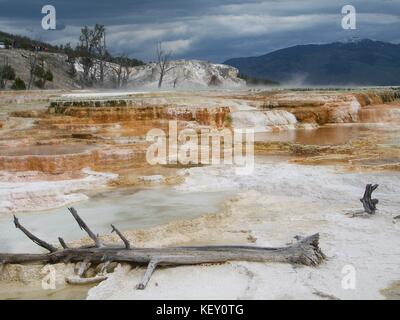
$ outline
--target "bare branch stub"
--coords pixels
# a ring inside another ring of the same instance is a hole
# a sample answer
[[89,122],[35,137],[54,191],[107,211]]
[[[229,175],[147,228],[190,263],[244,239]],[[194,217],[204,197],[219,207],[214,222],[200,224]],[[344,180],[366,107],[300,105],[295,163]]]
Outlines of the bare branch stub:
[[116,232],[116,233],[121,239],[124,242],[126,249],[130,249],[130,243],[125,237],[115,226],[111,224],[112,230],[111,232]]
[[59,237],[58,239],[63,249],[68,249],[68,247],[63,238]]
[[75,208],[71,207],[72,208],[68,208],[68,209],[71,213],[77,222],[81,229],[83,229],[95,243],[96,247],[101,247],[102,245],[99,239],[91,230],[78,214]]
[[372,199],[372,193],[377,189],[379,185],[377,184],[373,185],[371,184],[367,184],[366,187],[363,198],[359,200],[363,203],[364,210],[369,214],[375,214],[376,210],[377,210],[376,206],[380,200],[376,199]]
[[21,225],[17,217],[14,214],[14,223],[16,228],[21,230],[24,234],[36,244],[46,249],[51,252],[53,252],[57,251],[57,248],[56,248],[50,244],[40,239],[34,235],[24,227]]

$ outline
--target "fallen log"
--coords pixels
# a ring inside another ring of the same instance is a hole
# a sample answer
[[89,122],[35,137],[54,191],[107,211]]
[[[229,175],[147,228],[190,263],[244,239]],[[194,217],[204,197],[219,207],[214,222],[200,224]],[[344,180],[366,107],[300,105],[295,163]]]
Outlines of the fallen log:
[[[194,265],[208,263],[220,263],[231,261],[278,262],[315,266],[319,264],[326,258],[319,247],[319,233],[303,238],[298,238],[298,241],[291,245],[283,247],[261,247],[236,245],[228,246],[195,246],[152,248],[140,248],[132,247],[128,241],[119,230],[112,226],[112,231],[116,232],[125,245],[106,244],[101,242],[98,237],[89,228],[74,208],[68,208],[80,227],[94,240],[94,245],[75,248],[68,247],[62,238],[59,239],[62,247],[58,249],[33,235],[19,223],[18,218],[14,218],[15,225],[32,241],[49,251],[49,253],[35,254],[0,254],[0,264],[52,263],[69,262],[82,262],[78,276],[82,280],[70,279],[72,283],[85,283],[94,279],[84,280],[83,275],[88,264],[96,264],[114,262],[127,263],[148,266],[142,282],[137,285],[136,289],[144,289],[157,266]],[[107,278],[105,277],[96,279],[100,281]]]
[[363,205],[365,212],[369,214],[375,214],[376,210],[377,210],[376,206],[380,200],[376,199],[372,199],[372,193],[377,189],[379,185],[377,184],[373,185],[371,184],[367,184],[366,187],[363,198],[360,199]]

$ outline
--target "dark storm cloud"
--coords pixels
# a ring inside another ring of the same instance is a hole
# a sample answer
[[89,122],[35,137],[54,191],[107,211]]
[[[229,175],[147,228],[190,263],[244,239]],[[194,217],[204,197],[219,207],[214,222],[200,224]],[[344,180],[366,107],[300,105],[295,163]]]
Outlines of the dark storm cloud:
[[[62,0],[52,1],[0,0],[0,30],[27,35],[55,43],[76,43],[81,26],[99,23],[107,25],[108,48],[114,53],[124,53],[147,60],[154,60],[154,46],[157,41],[163,41],[165,46],[174,51],[176,58],[196,58],[220,62],[232,57],[257,55],[288,46],[299,44],[328,42],[340,40],[355,36],[395,42],[400,42],[400,0],[352,0],[348,1],[336,0],[284,0],[254,1],[232,0],[175,0],[131,1],[125,0],[103,1],[86,1]],[[59,30],[54,32],[41,31],[41,7],[46,4],[51,4],[56,7]],[[341,25],[341,7],[346,4],[353,4],[357,10],[357,30],[342,30]]]

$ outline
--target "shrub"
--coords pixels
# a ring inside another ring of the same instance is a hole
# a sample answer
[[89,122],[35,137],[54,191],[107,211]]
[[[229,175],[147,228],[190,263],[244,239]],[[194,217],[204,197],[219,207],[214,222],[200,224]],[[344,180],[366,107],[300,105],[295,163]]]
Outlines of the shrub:
[[6,85],[7,81],[11,80],[15,80],[15,71],[10,65],[6,64],[7,65],[0,66],[0,89],[2,89],[6,87]]
[[43,89],[45,85],[45,80],[43,79],[38,79],[34,81],[34,83],[38,88]]
[[35,66],[34,72],[34,76],[38,79],[34,81],[34,83],[38,88],[42,89],[44,88],[47,81],[53,81],[53,75],[50,69],[45,69],[44,61],[42,58],[39,62],[39,64]]
[[2,79],[7,80],[15,80],[15,71],[12,66],[8,65],[4,65],[6,66],[0,67],[0,74]]
[[21,78],[17,77],[14,82],[14,83],[11,88],[11,89],[16,90],[26,90],[26,86],[24,81]]

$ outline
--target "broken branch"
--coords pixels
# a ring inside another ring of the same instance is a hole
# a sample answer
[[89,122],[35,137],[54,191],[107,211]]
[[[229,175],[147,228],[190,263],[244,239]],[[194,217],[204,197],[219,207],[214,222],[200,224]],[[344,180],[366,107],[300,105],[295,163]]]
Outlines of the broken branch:
[[40,246],[46,249],[51,252],[54,252],[58,250],[55,247],[48,243],[40,239],[27,230],[26,228],[21,225],[17,217],[14,214],[14,223],[16,228],[21,230],[25,235],[35,243]]
[[136,287],[136,289],[141,290],[145,289],[152,275],[158,264],[158,261],[154,260],[151,260],[148,265],[147,269],[144,276],[142,280]]
[[121,239],[124,242],[126,249],[130,249],[130,243],[125,237],[115,226],[111,224],[112,229],[111,233],[116,232],[116,233]]
[[68,247],[65,242],[63,238],[59,237],[58,239],[63,249],[67,249]]
[[71,284],[72,285],[80,285],[95,284],[103,281],[107,279],[109,277],[107,276],[98,276],[87,278],[83,278],[76,276],[74,277],[67,277],[66,279],[67,283]]
[[68,208],[68,209],[71,213],[77,222],[81,229],[83,229],[95,243],[96,247],[101,247],[102,245],[99,239],[98,238],[91,230],[81,218],[78,214],[74,207],[70,207],[72,208]]

